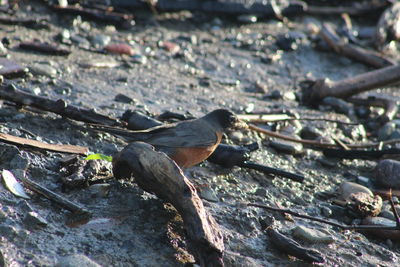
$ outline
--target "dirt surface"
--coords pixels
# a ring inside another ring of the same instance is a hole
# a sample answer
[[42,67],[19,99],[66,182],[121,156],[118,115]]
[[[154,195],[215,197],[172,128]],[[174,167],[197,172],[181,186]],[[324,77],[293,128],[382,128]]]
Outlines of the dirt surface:
[[[193,12],[162,13],[156,16],[146,11],[136,12],[136,25],[128,30],[70,15],[56,14],[39,1],[20,2],[17,14],[22,17],[49,17],[49,29],[35,29],[13,25],[0,25],[0,36],[9,39],[7,58],[31,69],[32,76],[15,80],[18,85],[29,92],[55,99],[61,98],[79,107],[92,108],[103,114],[119,117],[128,109],[146,110],[153,114],[170,111],[200,116],[217,108],[228,108],[239,114],[247,111],[269,113],[288,111],[304,117],[327,118],[348,121],[357,119],[351,111],[349,115],[336,113],[324,105],[315,110],[298,103],[299,82],[306,79],[328,78],[336,80],[372,70],[365,66],[330,52],[316,50],[312,28],[323,20],[338,23],[337,18],[296,17],[285,23],[275,20],[265,20],[252,24],[237,23],[236,18]],[[104,163],[105,173],[90,178],[90,186],[67,187],[63,184],[65,173],[61,171],[60,161],[65,154],[41,151],[0,143],[0,168],[12,171],[17,177],[26,173],[31,179],[81,205],[93,212],[93,218],[87,223],[71,225],[72,215],[61,207],[28,190],[31,199],[23,200],[12,195],[4,186],[0,186],[0,252],[0,266],[77,266],[91,260],[102,266],[182,266],[195,261],[187,251],[181,221],[175,210],[167,204],[137,187],[133,181],[114,181],[110,166]],[[355,181],[357,175],[371,177],[375,162],[364,160],[345,160],[334,162],[329,169],[318,161],[323,157],[320,151],[302,148],[297,155],[286,154],[271,146],[272,139],[260,134],[245,130],[241,132],[229,132],[224,142],[239,144],[259,142],[262,148],[252,154],[252,161],[306,175],[304,184],[278,177],[274,178],[258,172],[237,167],[228,170],[208,162],[184,171],[190,180],[203,192],[204,204],[220,226],[224,234],[226,266],[305,266],[306,263],[278,251],[270,242],[262,227],[264,221],[274,215],[276,228],[286,235],[292,237],[292,231],[297,225],[320,231],[334,240],[328,244],[295,239],[304,246],[318,250],[325,258],[327,266],[396,266],[400,250],[398,241],[373,237],[356,232],[347,231],[302,219],[286,220],[283,216],[252,207],[247,207],[241,202],[255,202],[286,207],[309,215],[349,224],[356,218],[349,215],[341,208],[331,204],[332,194],[343,181]],[[20,109],[6,101],[0,101],[0,132],[47,142],[88,146],[91,152],[112,155],[124,147],[123,141],[108,134],[99,133],[86,129],[82,123],[27,107]],[[306,126],[317,127],[325,138],[334,137],[351,142],[366,141],[358,127],[320,121],[301,121],[297,123],[279,123],[266,126],[273,129],[293,128],[298,132]],[[72,42],[68,47],[73,52],[68,56],[50,56],[18,48],[19,42],[32,40],[53,41],[65,30],[69,31]],[[110,43],[128,43],[134,48],[136,57],[91,52],[97,48],[94,39],[111,39]],[[275,42],[287,33],[296,39],[295,51],[281,51]],[[58,72],[51,77],[34,73],[30,67],[48,65]],[[93,62],[117,62],[119,66],[111,68],[86,68],[82,64]],[[161,47],[166,40],[181,48],[176,54]],[[114,101],[116,94],[123,94],[133,99],[130,104]],[[354,20],[355,27],[369,27],[368,22]],[[283,97],[276,99],[268,97],[274,90]],[[395,96],[393,88],[379,93]],[[37,215],[46,222],[40,223]],[[356,133],[349,137],[348,131]]]

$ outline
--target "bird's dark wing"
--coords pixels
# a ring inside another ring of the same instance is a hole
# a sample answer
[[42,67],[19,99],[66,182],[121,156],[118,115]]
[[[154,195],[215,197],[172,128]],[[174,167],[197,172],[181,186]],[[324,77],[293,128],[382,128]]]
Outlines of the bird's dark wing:
[[218,141],[218,137],[215,130],[210,124],[205,121],[201,119],[196,120],[188,121],[177,124],[173,127],[166,128],[162,129],[158,129],[152,128],[155,130],[149,132],[149,138],[143,141],[151,144],[155,146],[180,147],[205,147],[215,145]]

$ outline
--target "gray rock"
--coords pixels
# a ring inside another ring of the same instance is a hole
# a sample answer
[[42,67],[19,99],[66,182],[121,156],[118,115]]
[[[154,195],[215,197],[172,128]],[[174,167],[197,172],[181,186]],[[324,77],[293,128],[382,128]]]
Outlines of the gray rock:
[[396,139],[400,139],[400,130],[398,129],[397,129],[390,135],[389,139],[391,140]]
[[352,113],[353,109],[353,105],[341,99],[334,97],[325,97],[322,102],[325,105],[327,105],[333,108],[336,112],[348,115]]
[[110,188],[110,184],[94,184],[89,187],[89,191],[92,197],[105,197],[108,195]]
[[296,96],[294,92],[285,92],[283,95],[283,99],[292,101],[296,100]]
[[90,43],[86,38],[81,36],[77,34],[73,35],[70,38],[71,41],[76,44],[80,47],[85,48],[90,48]]
[[374,173],[375,181],[382,186],[386,188],[399,189],[400,189],[400,175],[399,177],[400,169],[400,161],[393,160],[389,159],[385,159],[385,160],[380,161],[375,168]]
[[363,140],[366,136],[366,131],[363,125],[343,125],[339,128],[341,128],[345,136],[346,136],[354,140]]
[[11,169],[15,169],[24,170],[28,168],[30,164],[30,163],[29,159],[19,154],[16,154],[13,159],[9,162],[10,166]]
[[203,199],[207,200],[211,202],[219,202],[219,199],[216,194],[212,189],[208,187],[205,187],[201,189],[200,193],[200,197]]
[[307,242],[314,243],[323,243],[328,244],[334,242],[335,240],[333,237],[318,230],[305,227],[306,226],[297,226],[297,227],[293,229],[293,235],[297,238]]
[[139,54],[136,54],[131,57],[133,63],[142,64],[140,65],[145,65],[148,61],[147,57],[143,55]]
[[255,191],[255,195],[261,196],[262,197],[266,197],[267,195],[267,190],[263,188],[259,188]]
[[111,40],[111,37],[106,35],[101,34],[97,34],[91,38],[91,42],[94,47],[98,48],[103,47],[109,44]]
[[317,161],[322,165],[328,168],[332,168],[336,167],[338,163],[341,160],[334,158],[328,158],[324,157],[321,157],[317,158]]
[[275,140],[270,142],[271,147],[272,147],[279,151],[280,152],[294,155],[299,154],[300,154],[303,152],[303,148],[302,144],[288,141],[282,140]]
[[320,130],[315,127],[311,126],[305,126],[301,131],[300,136],[304,139],[314,140],[315,139],[321,136],[322,136],[322,134]]
[[4,236],[5,237],[10,241],[11,241],[18,236],[18,232],[17,228],[11,225],[2,224],[1,226],[0,224],[0,236]]
[[6,169],[10,169],[10,162],[17,156],[15,155],[20,155],[20,151],[19,150],[16,146],[7,144],[0,144],[0,158],[1,160],[0,165],[1,167]]
[[75,255],[71,255],[60,258],[55,266],[58,267],[78,267],[76,266],[83,267],[101,267],[101,265],[92,260],[86,256],[82,254],[73,254]]
[[42,63],[35,63],[30,66],[29,67],[30,72],[35,75],[40,75],[49,77],[53,78],[57,76],[57,70],[53,67],[48,64]]
[[331,209],[327,207],[323,206],[325,207],[321,207],[321,213],[326,217],[331,217],[333,213]]
[[378,140],[380,141],[384,141],[389,139],[394,132],[396,128],[396,124],[392,122],[388,122],[378,130]]
[[340,198],[344,200],[348,200],[350,199],[352,194],[359,193],[365,193],[369,195],[369,196],[373,196],[373,194],[370,189],[369,189],[366,187],[356,183],[350,182],[343,182],[340,186],[339,190],[339,194]]
[[33,211],[27,213],[23,221],[26,226],[30,228],[42,227],[47,225],[48,223],[46,220],[37,213]]

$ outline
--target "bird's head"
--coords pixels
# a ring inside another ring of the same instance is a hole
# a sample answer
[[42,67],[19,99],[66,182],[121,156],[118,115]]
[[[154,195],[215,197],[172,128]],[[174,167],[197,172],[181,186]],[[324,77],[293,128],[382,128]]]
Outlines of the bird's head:
[[218,109],[213,111],[206,115],[206,117],[208,117],[218,123],[218,125],[222,127],[223,129],[236,127],[239,122],[239,120],[237,116],[232,112],[226,109]]

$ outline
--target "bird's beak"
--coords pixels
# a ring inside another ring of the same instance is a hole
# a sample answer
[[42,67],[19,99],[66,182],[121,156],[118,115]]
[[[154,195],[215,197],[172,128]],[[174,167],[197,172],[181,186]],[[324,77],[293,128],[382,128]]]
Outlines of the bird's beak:
[[236,116],[235,115],[235,119],[234,122],[232,126],[232,128],[237,129],[243,129],[248,127],[247,123],[244,121],[240,119]]

